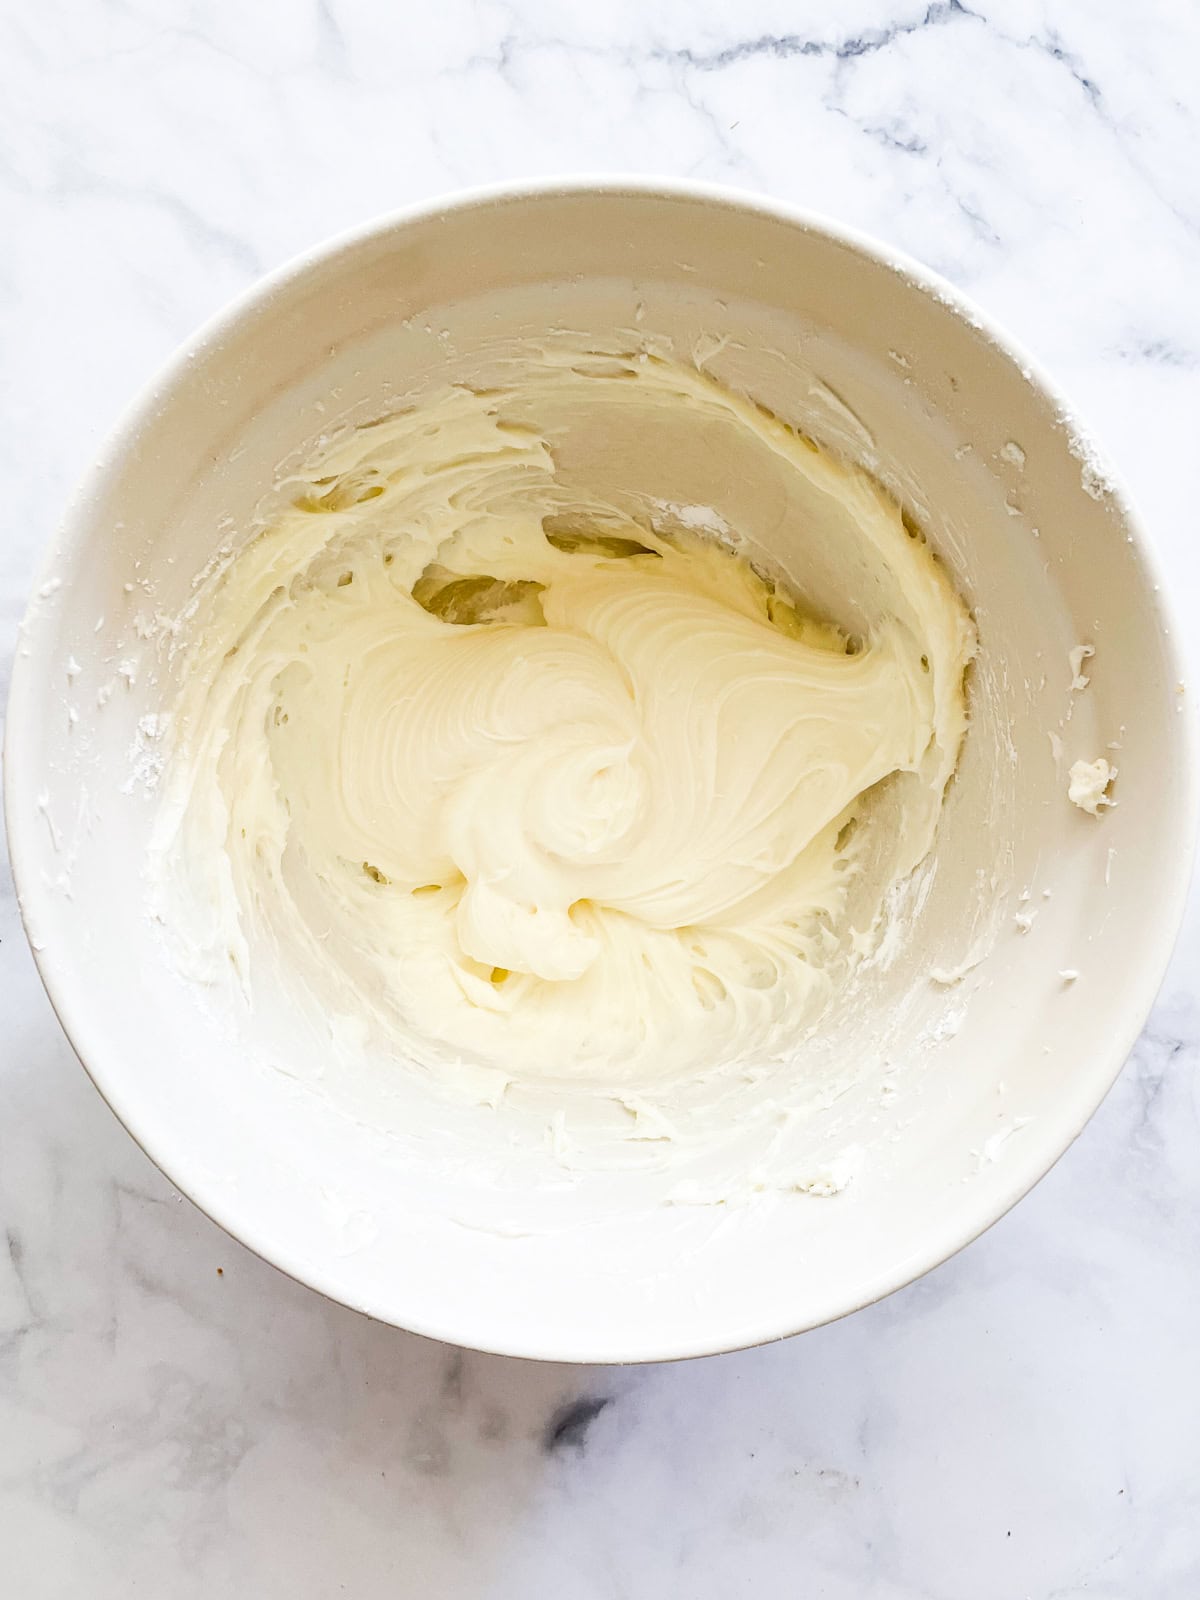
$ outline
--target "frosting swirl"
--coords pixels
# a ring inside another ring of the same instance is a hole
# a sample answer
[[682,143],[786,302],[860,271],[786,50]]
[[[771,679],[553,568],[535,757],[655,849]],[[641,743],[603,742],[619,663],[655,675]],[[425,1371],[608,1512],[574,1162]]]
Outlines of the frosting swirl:
[[[399,1054],[446,1069],[461,1055],[519,1077],[647,1083],[709,1065],[777,1056],[818,1020],[873,937],[887,890],[927,854],[966,725],[962,678],[976,641],[966,609],[931,552],[875,481],[696,371],[642,355],[591,365],[541,354],[510,387],[480,392],[456,385],[373,425],[346,430],[300,478],[285,482],[263,524],[203,595],[187,658],[155,854],[159,913],[216,974],[232,963],[251,992],[263,953],[333,1010],[373,1019]],[[611,455],[613,428],[693,417],[700,450],[726,433],[804,503],[789,583],[733,548],[723,516],[664,503],[642,487],[592,491],[560,463],[593,434]],[[805,598],[804,550],[811,541],[846,574],[843,614],[828,616]]]

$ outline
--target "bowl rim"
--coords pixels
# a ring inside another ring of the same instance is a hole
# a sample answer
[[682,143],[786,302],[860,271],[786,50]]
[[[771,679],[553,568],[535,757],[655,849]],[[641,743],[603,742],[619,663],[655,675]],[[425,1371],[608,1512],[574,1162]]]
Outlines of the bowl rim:
[[[346,1308],[408,1332],[492,1354],[579,1364],[661,1362],[748,1349],[826,1325],[887,1297],[948,1260],[994,1225],[1045,1176],[1077,1138],[1120,1075],[1161,987],[1187,907],[1200,807],[1200,736],[1191,715],[1181,716],[1177,743],[1181,788],[1180,870],[1155,922],[1151,955],[1135,988],[1125,994],[1107,1048],[1091,1055],[1086,1075],[1077,1064],[1073,1076],[1089,1090],[1066,1132],[1048,1151],[1014,1147],[1003,1191],[985,1205],[956,1207],[954,1222],[927,1233],[918,1247],[847,1299],[798,1317],[782,1308],[770,1324],[742,1336],[714,1335],[657,1343],[653,1337],[588,1349],[538,1348],[534,1339],[517,1346],[487,1337],[485,1328],[444,1327],[435,1319],[344,1298],[320,1264],[273,1251],[272,1241],[257,1241],[227,1205],[204,1195],[204,1176],[161,1161],[140,1132],[137,1107],[126,1104],[102,1048],[90,1039],[85,996],[70,966],[59,968],[51,950],[39,951],[30,931],[48,889],[35,869],[31,821],[16,800],[28,782],[23,750],[37,678],[35,658],[17,649],[13,659],[4,738],[4,805],[8,846],[19,912],[41,982],[66,1038],[102,1099],[167,1181],[228,1235],[272,1267]],[[311,271],[380,238],[443,215],[530,201],[590,195],[688,201],[753,215],[824,236],[899,277],[968,324],[1052,403],[1065,424],[1086,438],[1149,582],[1148,600],[1157,615],[1173,676],[1184,682],[1187,668],[1159,554],[1121,476],[1078,421],[1076,408],[1036,358],[995,319],[942,275],[873,235],[815,210],[753,190],[671,177],[601,172],[509,180],[445,192],[373,216],[290,257],[229,300],[182,342],[122,409],[70,496],[35,568],[31,598],[16,638],[22,639],[33,599],[54,568],[72,555],[85,534],[89,507],[160,407],[161,397],[176,390],[199,354],[217,343],[246,317]]]

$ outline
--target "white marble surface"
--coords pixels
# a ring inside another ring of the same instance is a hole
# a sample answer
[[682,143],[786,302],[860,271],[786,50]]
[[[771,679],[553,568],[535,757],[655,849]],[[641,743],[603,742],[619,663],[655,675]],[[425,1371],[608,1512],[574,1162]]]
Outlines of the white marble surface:
[[[1200,905],[1196,902],[1160,1003],[1116,1090],[1051,1177],[991,1233],[922,1283],[843,1323],[769,1349],[667,1368],[573,1371],[464,1354],[373,1325],[293,1284],[236,1246],[173,1192],[112,1119],[70,1053],[38,984],[5,876],[0,895],[0,1470],[0,1595],[25,1597],[486,1597],[490,1600],[766,1597],[1153,1600],[1200,1595]],[[0,26],[0,482],[0,651],[6,668],[34,560],[66,492],[119,406],[193,326],[259,273],[334,229],[444,188],[536,172],[622,169],[724,180],[818,206],[890,239],[964,286],[1042,355],[1123,466],[1157,536],[1181,613],[1200,607],[1194,480],[1200,395],[1200,16],[1187,0],[993,0],[978,7],[951,0],[614,0],[585,8],[541,0],[323,0],[227,6],[212,0],[47,0],[4,9]]]

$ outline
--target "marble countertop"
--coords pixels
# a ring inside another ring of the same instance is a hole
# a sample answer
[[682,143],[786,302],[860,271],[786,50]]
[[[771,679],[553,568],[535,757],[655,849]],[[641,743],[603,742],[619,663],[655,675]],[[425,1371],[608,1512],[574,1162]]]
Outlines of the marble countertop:
[[[466,1354],[374,1325],[289,1281],[236,1245],[176,1194],[114,1121],[73,1057],[36,979],[5,870],[0,888],[0,1576],[4,1597],[219,1597],[634,1600],[652,1596],[928,1600],[1168,1600],[1200,1594],[1200,897],[1148,1028],[1103,1109],[1044,1183],[989,1234],[921,1283],[839,1324],[746,1354],[658,1368],[578,1370]],[[1178,0],[964,4],[956,0],[618,0],[586,8],[538,0],[320,0],[253,4],[48,0],[4,11],[0,119],[0,460],[6,511],[0,549],[0,656],[6,673],[35,558],[70,487],[123,403],[191,328],[258,275],[323,235],[445,188],[534,173],[623,170],[725,181],[820,208],[893,241],[964,287],[1044,359],[1125,471],[1159,544],[1181,616],[1200,610],[1194,479],[1200,396],[1200,15]]]

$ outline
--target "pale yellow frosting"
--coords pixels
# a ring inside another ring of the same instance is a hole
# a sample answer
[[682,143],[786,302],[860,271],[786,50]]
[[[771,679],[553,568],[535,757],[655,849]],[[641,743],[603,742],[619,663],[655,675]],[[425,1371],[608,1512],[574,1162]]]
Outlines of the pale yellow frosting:
[[[457,1059],[496,1066],[510,1079],[646,1083],[725,1062],[777,1058],[817,1023],[876,936],[886,893],[928,853],[966,726],[963,677],[976,641],[966,610],[935,557],[876,482],[695,370],[643,355],[587,363],[533,351],[510,388],[444,388],[409,410],[342,433],[276,495],[262,525],[202,593],[185,659],[153,870],[156,908],[192,966],[211,978],[233,970],[251,995],[262,966],[336,1014],[363,1019],[396,1055],[452,1073]],[[763,575],[732,545],[753,546],[755,529],[730,529],[717,512],[638,494],[589,494],[560,470],[556,428],[569,417],[574,439],[630,410],[649,428],[690,414],[706,456],[729,434],[800,504],[789,582]],[[805,551],[816,547],[847,589],[843,611],[818,617],[805,598]]]

